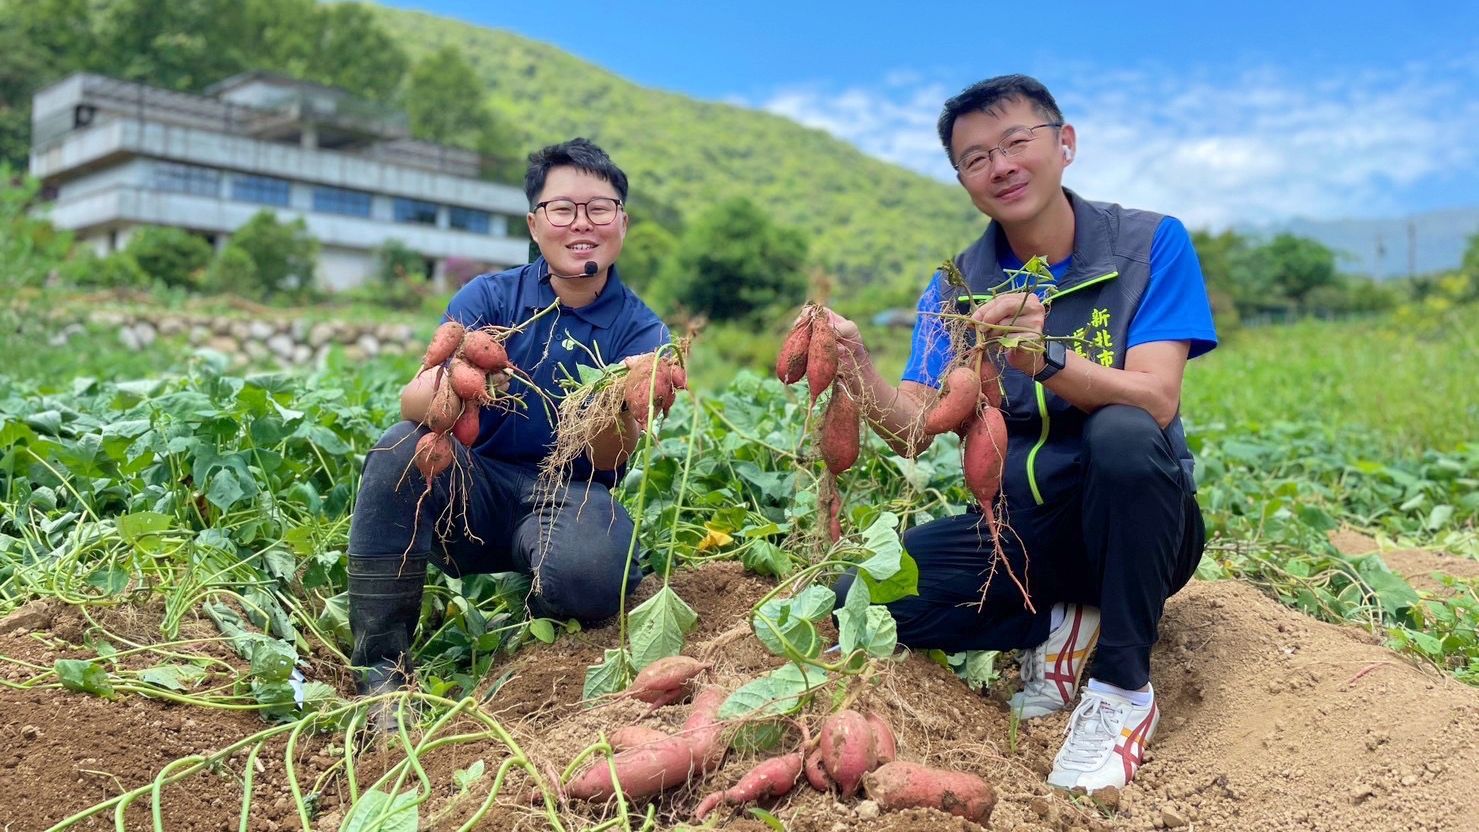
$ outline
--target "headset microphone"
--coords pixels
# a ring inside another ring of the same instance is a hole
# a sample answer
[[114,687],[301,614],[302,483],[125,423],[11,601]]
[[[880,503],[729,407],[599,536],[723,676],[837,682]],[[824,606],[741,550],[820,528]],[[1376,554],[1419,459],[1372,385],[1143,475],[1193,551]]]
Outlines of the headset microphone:
[[584,275],[588,277],[596,275],[599,269],[599,264],[595,261],[587,261],[584,265]]

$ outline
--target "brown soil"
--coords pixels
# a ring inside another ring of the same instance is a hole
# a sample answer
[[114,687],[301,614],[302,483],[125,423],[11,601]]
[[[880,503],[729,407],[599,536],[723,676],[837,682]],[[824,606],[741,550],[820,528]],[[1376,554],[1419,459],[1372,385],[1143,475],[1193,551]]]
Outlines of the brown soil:
[[[1044,783],[1066,716],[1024,723],[1012,748],[1004,697],[1009,680],[985,698],[969,692],[944,669],[916,655],[888,665],[857,701],[884,714],[899,734],[901,758],[977,773],[994,782],[1000,798],[990,828],[1026,832],[1184,828],[1190,830],[1479,830],[1473,795],[1479,792],[1479,692],[1393,654],[1365,632],[1318,623],[1287,609],[1244,584],[1195,582],[1170,602],[1152,667],[1164,717],[1138,779],[1118,797],[1118,810],[1050,791]],[[61,691],[0,689],[0,829],[39,830],[115,794],[151,782],[162,766],[179,757],[212,751],[266,727],[254,714],[234,715],[131,696],[113,702]],[[493,673],[514,672],[487,706],[536,762],[561,768],[601,732],[633,721],[669,729],[681,723],[689,706],[675,705],[648,716],[642,704],[621,698],[586,709],[578,703],[584,672],[616,638],[610,627],[562,637],[554,645],[529,647]],[[708,682],[732,688],[777,663],[741,626],[748,608],[771,584],[728,563],[675,574],[672,585],[701,615],[687,651],[716,663]],[[950,816],[925,810],[880,815],[871,801],[843,801],[803,788],[770,808],[795,832],[950,830],[979,828]],[[241,801],[239,756],[215,773],[204,773],[162,791],[166,830],[233,829]],[[422,828],[454,829],[475,810],[488,788],[487,779],[472,788],[472,799],[455,800],[451,773],[481,758],[491,773],[507,752],[493,743],[445,748],[424,759],[435,793],[421,813]],[[42,665],[72,652],[55,635],[78,636],[83,629],[69,608],[53,606],[0,636],[0,654]],[[279,740],[267,746],[255,783],[251,830],[298,829]],[[701,787],[674,791],[655,804],[661,827],[683,821],[701,794],[733,784],[753,760],[737,753]],[[503,799],[478,829],[546,829],[544,816],[521,804],[530,780],[516,772],[506,780]],[[324,733],[301,742],[296,769],[304,790],[335,765],[343,737]],[[313,829],[336,829],[343,816],[343,777],[333,777],[324,787]],[[602,807],[569,807],[562,816],[567,829],[586,829],[608,815]],[[720,809],[715,827],[734,830],[765,830],[757,820],[736,810]],[[127,829],[149,829],[147,796],[129,811]],[[4,662],[5,679],[18,683],[30,673]],[[112,829],[112,817],[99,817],[76,828]],[[372,758],[362,762],[361,782],[379,773]]]
[[1377,540],[1352,529],[1340,529],[1330,534],[1330,539],[1339,551],[1348,555],[1378,553],[1391,570],[1404,576],[1416,590],[1446,595],[1454,591],[1443,583],[1445,576],[1466,580],[1479,579],[1479,560],[1422,549],[1383,549]]

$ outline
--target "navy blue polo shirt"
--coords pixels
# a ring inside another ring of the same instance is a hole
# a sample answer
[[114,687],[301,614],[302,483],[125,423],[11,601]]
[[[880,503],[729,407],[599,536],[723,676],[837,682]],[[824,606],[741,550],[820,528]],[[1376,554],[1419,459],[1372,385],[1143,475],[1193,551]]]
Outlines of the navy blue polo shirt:
[[[649,352],[670,341],[667,326],[618,278],[616,266],[611,267],[603,290],[594,301],[580,308],[558,307],[503,343],[511,361],[556,401],[564,395],[559,379],[578,377],[575,366],[599,364],[586,351],[597,354],[606,366],[631,356]],[[451,299],[444,318],[473,328],[491,325],[510,327],[522,323],[558,299],[550,284],[547,262],[541,257],[531,264],[475,277]],[[493,459],[536,468],[554,445],[553,413],[539,396],[514,380],[508,393],[520,395],[527,406],[515,408],[486,407],[482,410],[480,432],[472,452]],[[594,471],[583,455],[572,467],[570,479],[593,479],[610,487],[616,480],[615,472]],[[582,346],[565,347],[566,339]]]

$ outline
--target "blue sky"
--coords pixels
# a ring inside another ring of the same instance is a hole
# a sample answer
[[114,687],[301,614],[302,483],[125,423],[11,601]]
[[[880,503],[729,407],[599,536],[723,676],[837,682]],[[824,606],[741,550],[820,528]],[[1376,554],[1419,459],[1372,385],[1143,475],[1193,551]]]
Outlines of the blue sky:
[[983,76],[1022,71],[1045,81],[1079,132],[1079,155],[1064,181],[1086,195],[1177,214],[1196,226],[1294,218],[1385,217],[1479,203],[1479,3],[1319,2],[1302,5],[1244,0],[1235,4],[1034,2],[1030,3],[652,3],[618,2],[491,3],[462,0],[395,0],[393,4],[508,30],[552,44],[643,85],[775,112],[847,139],[871,154],[946,180],[951,174],[935,139],[934,122],[943,99]]

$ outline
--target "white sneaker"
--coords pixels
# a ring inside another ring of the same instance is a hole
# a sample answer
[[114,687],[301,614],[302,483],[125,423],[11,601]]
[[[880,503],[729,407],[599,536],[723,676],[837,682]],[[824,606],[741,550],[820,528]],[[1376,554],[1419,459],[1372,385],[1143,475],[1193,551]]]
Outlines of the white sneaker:
[[1080,676],[1100,635],[1100,612],[1098,608],[1068,603],[1063,622],[1050,633],[1046,641],[1035,649],[1020,651],[1020,669],[1025,688],[1011,697],[1010,706],[1021,719],[1033,719],[1063,710],[1071,704],[1078,694]]
[[1054,761],[1054,766],[1048,778],[1048,785],[1065,789],[1080,787],[1089,792],[1111,786],[1123,789],[1133,778],[1143,759],[1144,752],[1159,720],[1159,711],[1154,699],[1147,706],[1137,706],[1125,697],[1088,690],[1072,715],[1066,730],[1067,736]]

